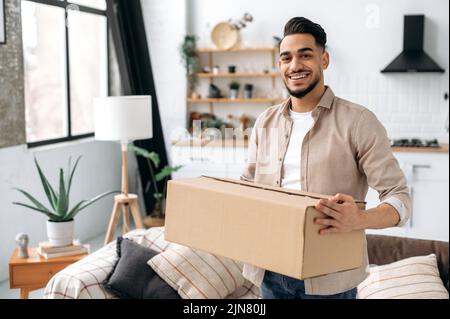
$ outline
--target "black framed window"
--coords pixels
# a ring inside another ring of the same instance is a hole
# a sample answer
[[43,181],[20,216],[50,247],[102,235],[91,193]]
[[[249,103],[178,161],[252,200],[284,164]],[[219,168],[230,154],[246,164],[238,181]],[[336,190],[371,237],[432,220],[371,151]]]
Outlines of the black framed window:
[[108,55],[108,25],[105,0],[21,0],[25,87],[25,108],[27,145],[31,147],[78,139],[93,136],[93,119],[92,98],[100,96],[107,96],[109,92]]

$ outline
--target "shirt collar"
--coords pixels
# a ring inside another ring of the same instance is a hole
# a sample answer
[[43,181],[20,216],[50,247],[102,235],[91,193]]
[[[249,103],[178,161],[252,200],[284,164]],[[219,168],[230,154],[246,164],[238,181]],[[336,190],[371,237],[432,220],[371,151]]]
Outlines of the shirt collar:
[[330,109],[333,103],[335,96],[335,95],[331,88],[327,86],[325,86],[326,88],[325,92],[322,97],[318,104],[318,106],[324,107],[325,108]]
[[[325,86],[326,89],[317,106],[329,109],[331,109],[335,96],[334,92],[332,90],[329,86]],[[283,114],[284,116],[289,117],[289,110],[291,106],[291,98],[288,98],[281,106],[279,110],[279,112]],[[313,114],[318,108],[316,107],[313,111]]]

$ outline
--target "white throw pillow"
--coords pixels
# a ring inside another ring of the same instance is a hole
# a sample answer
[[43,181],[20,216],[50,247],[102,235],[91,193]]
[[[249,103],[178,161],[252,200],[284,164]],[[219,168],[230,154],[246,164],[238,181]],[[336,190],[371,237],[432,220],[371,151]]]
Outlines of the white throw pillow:
[[153,227],[148,229],[136,229],[124,235],[124,238],[127,238],[147,248],[151,249],[155,251],[160,252],[164,251],[174,246],[177,246],[178,244],[167,242],[164,237],[165,231],[165,227]]
[[387,265],[377,266],[370,267],[370,274],[358,287],[358,299],[448,299],[449,295],[440,278],[435,253],[427,256],[418,256],[400,260]]
[[[157,255],[148,261],[148,265],[173,288],[177,291],[183,299],[222,299],[233,294],[246,283],[246,287],[252,287],[246,281],[242,274],[243,264],[228,258],[217,256],[203,251],[197,250],[184,246],[177,245]],[[255,298],[259,297],[255,293]]]

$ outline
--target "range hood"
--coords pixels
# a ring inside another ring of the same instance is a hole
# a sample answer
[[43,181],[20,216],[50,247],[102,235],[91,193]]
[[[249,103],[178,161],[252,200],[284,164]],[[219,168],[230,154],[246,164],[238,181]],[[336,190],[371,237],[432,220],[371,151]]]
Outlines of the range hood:
[[381,71],[382,73],[397,72],[445,72],[437,63],[433,61],[423,49],[424,37],[424,27],[425,15],[404,15],[404,22],[403,51],[385,68]]

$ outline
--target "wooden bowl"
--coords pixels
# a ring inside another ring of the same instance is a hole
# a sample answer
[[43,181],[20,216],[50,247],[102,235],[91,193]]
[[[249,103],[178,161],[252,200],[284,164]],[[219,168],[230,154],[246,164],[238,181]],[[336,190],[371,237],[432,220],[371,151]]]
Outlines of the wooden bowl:
[[239,38],[239,31],[231,24],[227,22],[221,22],[216,25],[212,30],[211,37],[212,41],[217,48],[226,50],[232,48],[238,44]]

